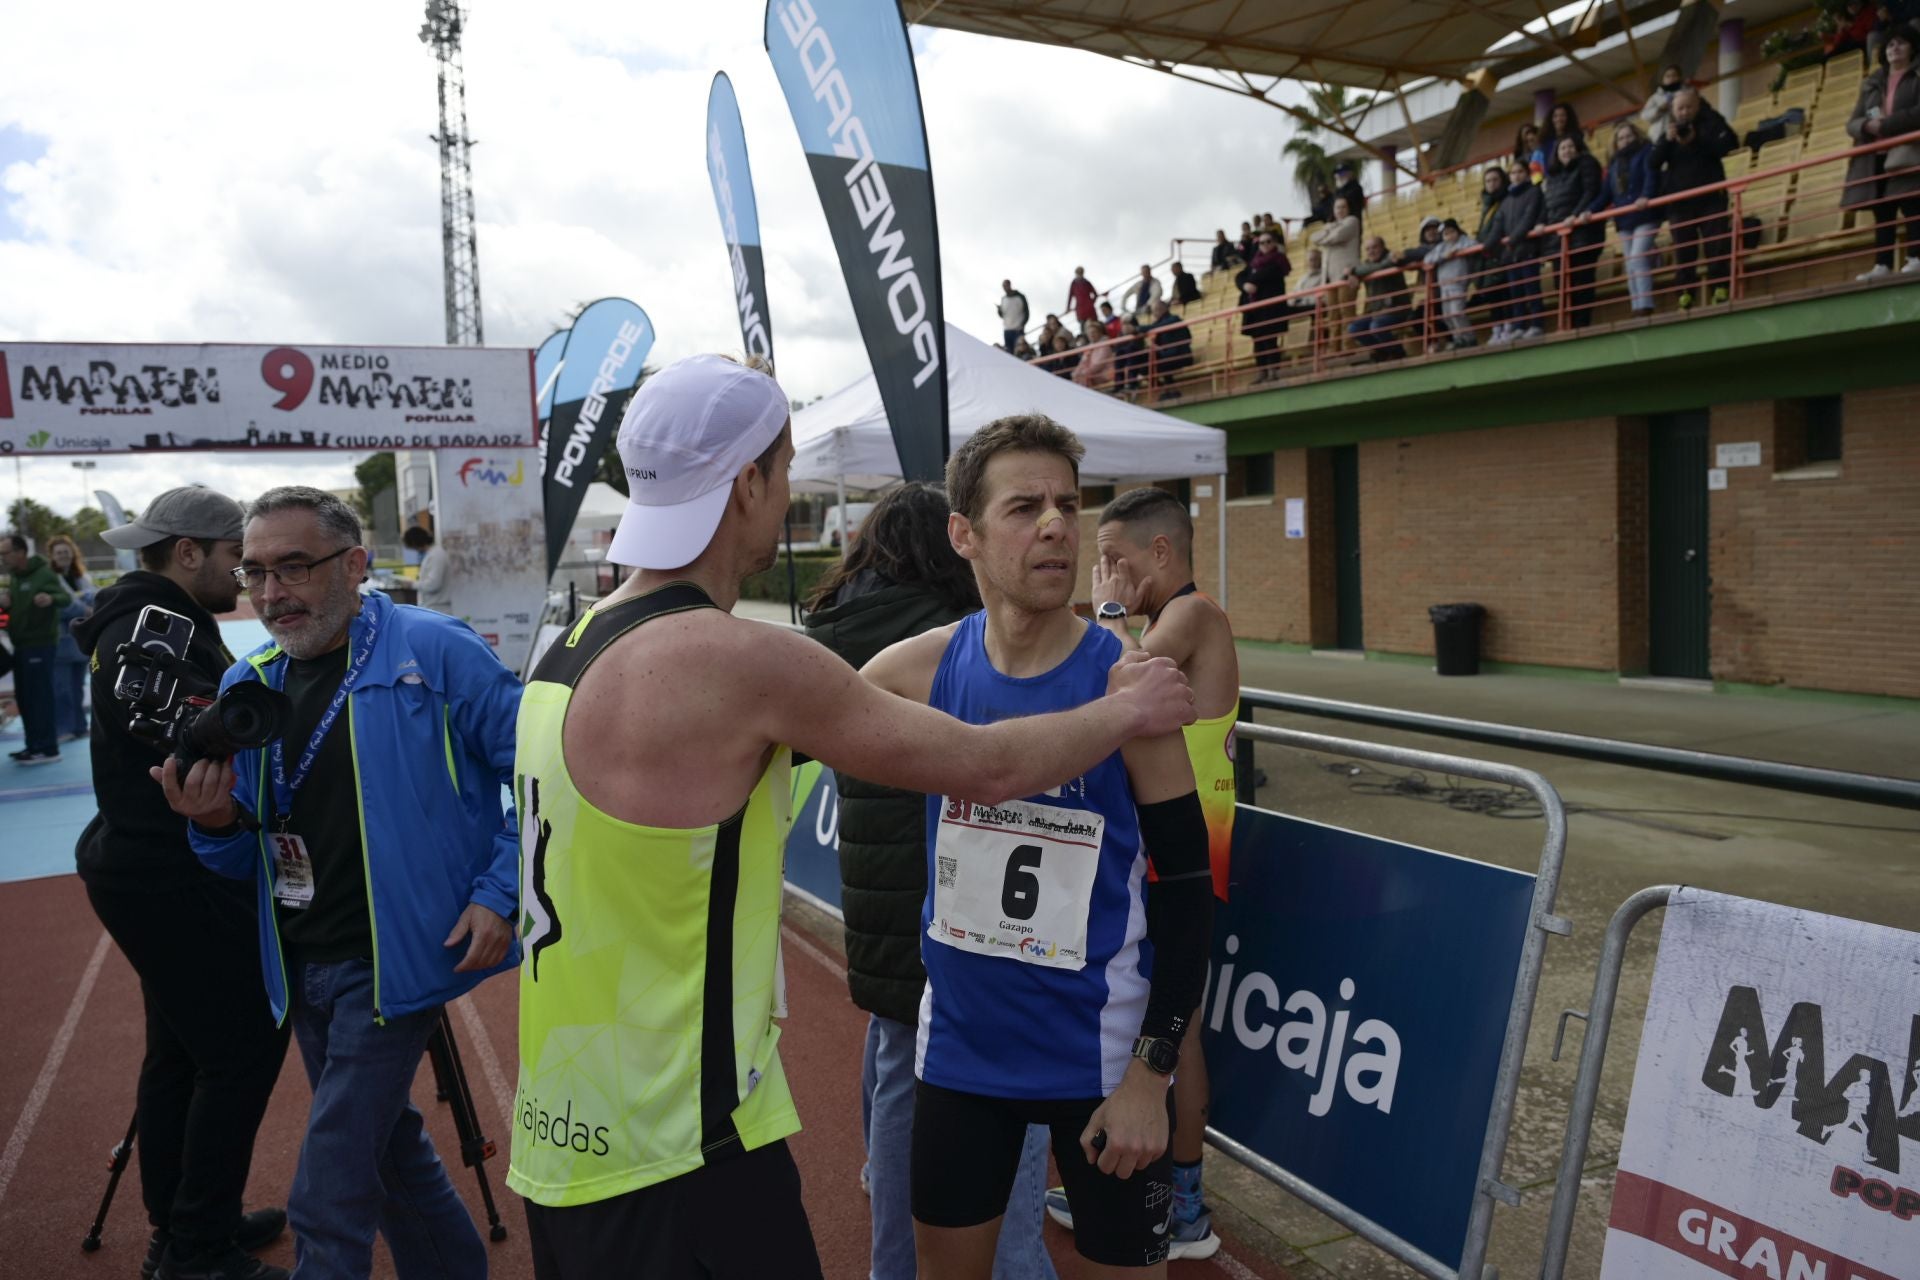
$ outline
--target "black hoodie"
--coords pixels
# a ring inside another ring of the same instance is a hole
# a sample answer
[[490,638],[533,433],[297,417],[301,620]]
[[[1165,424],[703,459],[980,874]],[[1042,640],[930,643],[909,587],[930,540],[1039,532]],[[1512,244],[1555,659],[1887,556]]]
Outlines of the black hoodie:
[[204,868],[189,846],[186,819],[169,808],[160,784],[151,779],[147,769],[164,761],[164,752],[128,732],[129,706],[112,693],[118,670],[116,650],[131,637],[140,609],[155,604],[191,619],[194,627],[186,660],[214,687],[234,659],[222,643],[216,619],[178,584],[160,574],[136,570],[98,593],[94,614],[73,628],[82,652],[88,654],[93,708],[90,749],[94,787],[100,810],[81,834],[76,847],[77,872],[89,886],[122,891],[158,891],[206,883],[232,884]]

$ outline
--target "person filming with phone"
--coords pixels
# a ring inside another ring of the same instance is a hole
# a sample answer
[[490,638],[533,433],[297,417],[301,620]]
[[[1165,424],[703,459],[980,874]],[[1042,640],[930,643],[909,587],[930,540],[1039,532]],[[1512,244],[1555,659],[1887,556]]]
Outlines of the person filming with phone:
[[[142,567],[99,592],[94,613],[73,630],[88,665],[96,724],[89,745],[98,811],[78,840],[75,859],[91,905],[139,977],[145,1009],[146,1048],[138,1079],[136,1120],[141,1189],[153,1231],[142,1276],[274,1279],[288,1274],[248,1255],[283,1233],[287,1215],[277,1207],[241,1213],[257,1131],[282,1066],[288,1037],[263,1007],[255,906],[248,888],[202,867],[189,844],[187,820],[172,810],[148,771],[165,758],[166,745],[139,729],[198,691],[212,692],[231,661],[213,615],[235,609],[244,515],[239,503],[211,490],[189,486],[160,494],[139,519],[104,532],[110,546],[137,551]],[[120,650],[130,644],[168,662],[124,678]]]

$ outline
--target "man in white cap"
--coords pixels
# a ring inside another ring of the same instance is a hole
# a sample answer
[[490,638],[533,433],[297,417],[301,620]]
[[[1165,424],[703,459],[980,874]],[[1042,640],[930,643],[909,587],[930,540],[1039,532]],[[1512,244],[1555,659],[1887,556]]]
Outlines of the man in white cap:
[[[1072,711],[975,727],[875,688],[828,650],[801,635],[729,615],[743,579],[772,565],[789,499],[787,470],[793,455],[786,395],[769,375],[718,356],[693,356],[654,375],[631,401],[617,441],[632,496],[608,555],[638,571],[550,648],[523,694],[516,766],[522,809],[523,943],[519,1080],[509,1184],[526,1197],[536,1276],[546,1279],[614,1275],[819,1276],[820,1270],[786,1138],[800,1127],[776,1049],[775,976],[793,752],[887,785],[996,801],[1065,782],[1140,733],[1166,733],[1192,719],[1191,693],[1170,662],[1140,658],[1114,667],[1107,695]],[[753,1229],[739,1229],[740,1204],[753,1205]]]

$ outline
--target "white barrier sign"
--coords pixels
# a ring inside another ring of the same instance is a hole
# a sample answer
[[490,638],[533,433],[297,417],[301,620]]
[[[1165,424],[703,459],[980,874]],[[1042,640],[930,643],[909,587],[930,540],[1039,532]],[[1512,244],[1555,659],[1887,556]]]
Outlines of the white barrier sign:
[[1602,1280],[1684,1280],[1720,1276],[1799,1280],[1920,1280],[1920,934],[1696,890],[1682,890],[1668,906],[1633,1086],[1602,1265]]
[[505,348],[0,343],[0,455],[182,450],[496,448],[531,445],[535,439],[531,351]]
[[447,552],[451,601],[448,612],[464,620],[491,645],[509,669],[520,671],[531,649],[547,586],[543,492],[537,448],[483,452],[440,450],[435,454],[435,526],[438,545]]

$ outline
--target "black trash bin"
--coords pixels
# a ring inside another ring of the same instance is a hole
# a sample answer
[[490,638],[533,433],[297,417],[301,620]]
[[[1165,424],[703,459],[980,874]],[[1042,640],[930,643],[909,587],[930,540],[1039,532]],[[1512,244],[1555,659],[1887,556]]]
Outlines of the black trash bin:
[[1444,676],[1468,676],[1478,674],[1480,629],[1486,609],[1476,603],[1454,603],[1429,606],[1429,615],[1434,627],[1437,674]]

